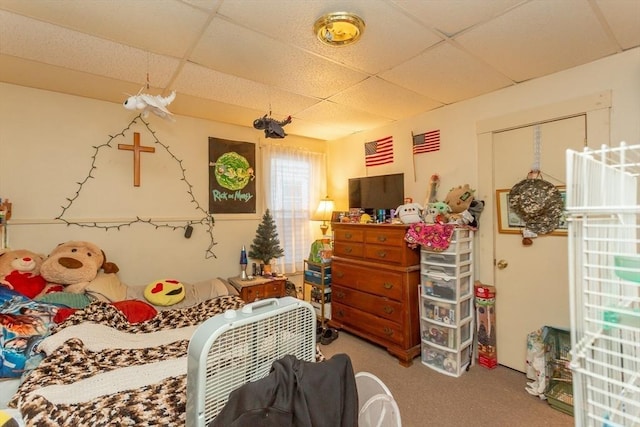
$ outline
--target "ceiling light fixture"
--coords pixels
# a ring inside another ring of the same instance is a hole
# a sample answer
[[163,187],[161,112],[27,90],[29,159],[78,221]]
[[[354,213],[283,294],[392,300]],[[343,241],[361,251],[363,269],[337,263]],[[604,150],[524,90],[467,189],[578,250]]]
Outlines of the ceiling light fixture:
[[365,28],[365,23],[360,17],[352,13],[346,12],[334,12],[322,16],[314,23],[314,32],[320,41],[330,46],[343,46],[351,44],[357,41],[361,36]]

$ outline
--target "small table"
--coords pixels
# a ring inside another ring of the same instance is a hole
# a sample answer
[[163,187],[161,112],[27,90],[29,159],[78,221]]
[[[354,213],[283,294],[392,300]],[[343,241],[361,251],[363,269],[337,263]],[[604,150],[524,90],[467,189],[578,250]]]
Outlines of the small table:
[[239,277],[234,277],[228,278],[229,283],[237,289],[240,294],[240,296],[245,302],[249,303],[259,299],[274,297],[280,298],[286,296],[286,277],[273,277],[269,278],[261,277],[256,277],[251,280],[243,280]]

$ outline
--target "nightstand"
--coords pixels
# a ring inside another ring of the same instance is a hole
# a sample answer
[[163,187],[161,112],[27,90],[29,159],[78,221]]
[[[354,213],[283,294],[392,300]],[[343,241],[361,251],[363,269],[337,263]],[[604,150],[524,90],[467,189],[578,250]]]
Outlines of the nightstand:
[[286,283],[286,276],[269,278],[263,277],[256,277],[251,280],[243,280],[239,277],[228,278],[228,282],[237,289],[240,294],[240,296],[245,302],[249,303],[259,299],[271,298],[275,297],[277,298],[284,297],[286,293],[285,285]]

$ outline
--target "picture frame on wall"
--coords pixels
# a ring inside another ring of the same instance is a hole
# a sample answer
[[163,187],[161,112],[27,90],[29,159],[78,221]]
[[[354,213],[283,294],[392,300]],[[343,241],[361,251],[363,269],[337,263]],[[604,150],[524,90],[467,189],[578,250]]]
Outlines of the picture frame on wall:
[[209,214],[257,214],[257,182],[259,170],[257,166],[256,149],[255,143],[209,137]]
[[[511,208],[509,202],[509,197],[510,189],[498,189],[496,192],[497,218],[498,226],[498,232],[504,234],[521,234],[526,224]],[[568,225],[566,216],[564,212],[560,219],[557,228],[552,232],[544,235],[567,236],[568,232]],[[566,206],[566,186],[557,186],[563,201],[563,206]]]

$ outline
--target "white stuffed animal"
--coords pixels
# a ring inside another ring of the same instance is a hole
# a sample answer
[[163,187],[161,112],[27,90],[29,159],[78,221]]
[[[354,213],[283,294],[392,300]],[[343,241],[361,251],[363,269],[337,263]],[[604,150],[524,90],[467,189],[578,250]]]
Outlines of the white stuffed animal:
[[402,223],[407,224],[417,223],[422,221],[422,206],[417,203],[410,203],[403,205],[399,206],[396,211],[398,216],[402,222]]

